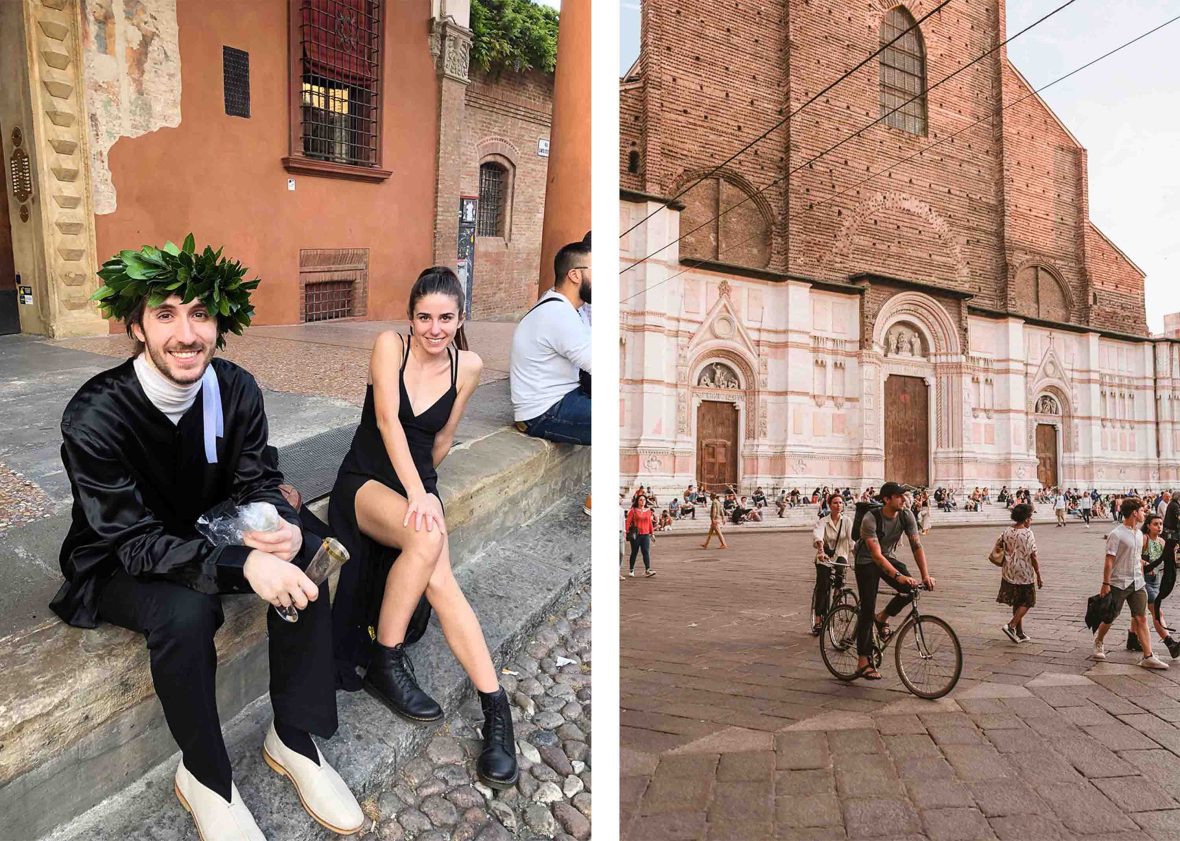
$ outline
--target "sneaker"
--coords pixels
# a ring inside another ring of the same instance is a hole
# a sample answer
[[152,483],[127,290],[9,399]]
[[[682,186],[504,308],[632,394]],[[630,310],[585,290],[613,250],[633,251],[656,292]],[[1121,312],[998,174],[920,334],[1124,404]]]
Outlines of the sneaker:
[[1139,661],[1137,665],[1143,668],[1153,670],[1165,670],[1169,669],[1169,665],[1160,660],[1156,655],[1153,654],[1149,657],[1144,657]]
[[1175,659],[1180,656],[1180,642],[1169,635],[1163,641],[1172,659]]
[[591,515],[591,495],[587,494],[584,501],[583,510],[586,515]]
[[1020,643],[1030,642],[1032,637],[1030,637],[1022,631],[1018,630],[1017,633],[1017,637]]
[[1020,641],[1014,629],[1010,625],[1006,624],[1001,627],[1001,629],[1012,642],[1019,643]]
[[656,575],[655,571],[649,569],[644,572],[644,576],[647,577],[651,577]]
[[1129,651],[1142,651],[1141,645],[1137,636],[1134,632],[1129,630],[1127,639],[1126,648]]
[[627,577],[634,578],[635,576],[635,574],[633,570],[629,572]]
[[1098,661],[1106,661],[1106,654],[1104,648],[1103,642],[1095,640],[1093,652],[1091,659]]

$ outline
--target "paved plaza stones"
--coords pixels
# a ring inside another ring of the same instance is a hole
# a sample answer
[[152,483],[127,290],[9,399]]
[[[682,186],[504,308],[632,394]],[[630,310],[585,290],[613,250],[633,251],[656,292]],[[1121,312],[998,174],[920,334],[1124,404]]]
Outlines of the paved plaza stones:
[[629,841],[740,839],[958,839],[1180,838],[1180,661],[1168,672],[1150,673],[1133,665],[1138,656],[1121,650],[1129,620],[1124,614],[1108,637],[1108,662],[1087,660],[1093,641],[1081,620],[1086,597],[1098,589],[1106,522],[1092,527],[1036,528],[1046,586],[1024,624],[1033,641],[1017,646],[999,633],[1009,609],[995,602],[999,572],[985,560],[997,528],[937,529],[924,539],[939,590],[923,596],[921,610],[948,619],[960,637],[965,659],[963,678],[951,696],[931,703],[908,695],[898,680],[888,651],[880,683],[841,684],[828,675],[808,628],[812,554],[805,534],[760,534],[731,529],[728,550],[700,550],[699,536],[658,537],[653,553],[654,579],[621,581],[621,810],[623,837]]
[[361,838],[365,841],[495,841],[512,838],[587,841],[591,830],[591,615],[589,586],[584,586],[534,634],[522,652],[502,669],[501,682],[511,697],[521,776],[516,787],[496,793],[476,780],[472,766],[481,746],[479,731],[483,720],[478,699],[465,704],[418,756],[407,763],[394,784],[362,804],[375,825]]

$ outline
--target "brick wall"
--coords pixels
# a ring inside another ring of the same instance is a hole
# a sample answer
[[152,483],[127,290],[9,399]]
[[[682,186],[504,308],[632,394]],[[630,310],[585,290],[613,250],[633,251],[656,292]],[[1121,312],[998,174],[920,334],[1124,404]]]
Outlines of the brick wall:
[[493,76],[474,72],[467,90],[463,150],[461,192],[465,195],[479,195],[479,165],[490,158],[508,166],[511,173],[506,237],[477,237],[473,292],[472,317],[480,319],[514,318],[526,311],[536,299],[548,158],[538,155],[538,139],[549,137],[552,108],[552,75],[534,72]]
[[[1085,151],[1035,96],[993,117],[1000,107],[1031,92],[1001,49],[927,94],[927,132],[922,137],[879,123],[811,164],[807,162],[880,116],[878,61],[871,61],[729,165],[727,176],[756,190],[785,178],[762,194],[772,227],[769,268],[836,281],[867,271],[971,292],[974,305],[1002,310],[1028,310],[1028,295],[1018,296],[1016,276],[1029,266],[1046,265],[1063,289],[1051,288],[1055,312],[1064,298],[1071,322],[1144,334],[1142,277],[1127,259],[1092,231],[1088,219]],[[643,5],[642,70],[639,81],[622,84],[620,170],[623,187],[671,195],[693,174],[719,163],[879,48],[879,25],[892,0],[848,4],[831,0],[741,0],[721,6],[704,0],[650,1]],[[1003,0],[951,4],[922,24],[927,85],[936,84],[994,47],[1003,32]],[[737,245],[726,250],[727,230],[699,232],[684,253],[718,247],[721,262],[751,263],[754,258]],[[704,185],[684,198],[682,233],[704,220],[717,187]],[[756,239],[761,221],[749,203],[729,221]],[[935,6],[934,0],[915,0],[907,8],[918,19]],[[626,172],[631,148],[642,151],[641,173]]]

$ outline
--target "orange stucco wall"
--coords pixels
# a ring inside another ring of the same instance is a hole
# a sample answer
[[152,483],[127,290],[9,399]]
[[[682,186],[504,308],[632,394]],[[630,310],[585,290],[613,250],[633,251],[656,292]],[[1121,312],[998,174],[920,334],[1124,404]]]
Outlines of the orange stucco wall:
[[[224,245],[226,255],[245,263],[263,282],[255,295],[256,323],[292,323],[299,320],[299,250],[305,248],[370,248],[368,319],[403,318],[407,293],[418,272],[431,263],[438,86],[429,45],[430,0],[386,0],[382,168],[394,171],[388,180],[374,183],[286,172],[280,160],[288,154],[289,108],[288,3],[284,0],[177,0],[182,89],[180,126],[117,141],[110,150],[109,164],[117,194],[117,211],[95,218],[99,260],[123,248],[180,240],[191,230],[200,244]],[[223,44],[249,52],[252,117],[245,119],[225,115],[222,73]],[[288,191],[287,178],[296,178],[296,191]]]

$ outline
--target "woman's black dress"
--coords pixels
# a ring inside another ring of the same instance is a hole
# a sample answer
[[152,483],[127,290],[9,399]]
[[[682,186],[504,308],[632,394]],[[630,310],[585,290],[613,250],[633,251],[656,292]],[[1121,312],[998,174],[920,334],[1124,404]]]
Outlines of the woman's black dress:
[[[353,691],[361,687],[355,668],[368,662],[388,573],[400,553],[399,549],[384,546],[364,535],[358,527],[355,506],[355,494],[368,480],[376,480],[406,497],[406,491],[396,474],[377,424],[372,384],[367,387],[361,419],[350,448],[339,470],[330,500],[329,519],[332,530],[350,553],[351,560],[342,567],[333,608],[333,632],[338,686]],[[451,365],[451,387],[431,406],[415,415],[405,387],[404,372],[410,345],[406,338],[399,376],[399,421],[402,425],[413,461],[426,491],[437,496],[437,475],[433,461],[433,448],[436,435],[447,424],[457,396],[458,350],[448,348]],[[408,645],[423,636],[430,616],[430,605],[423,596],[409,623],[405,639]]]

